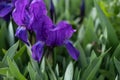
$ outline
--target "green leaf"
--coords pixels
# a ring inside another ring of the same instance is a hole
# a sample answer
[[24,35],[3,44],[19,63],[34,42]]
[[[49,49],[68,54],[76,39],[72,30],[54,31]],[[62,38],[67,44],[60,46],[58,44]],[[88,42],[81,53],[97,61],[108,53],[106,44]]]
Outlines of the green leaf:
[[80,78],[81,68],[79,71],[78,67],[76,67],[74,73],[74,79],[72,80],[80,80]]
[[87,58],[84,51],[79,42],[78,40],[75,44],[76,48],[79,50],[80,54],[79,58],[80,57],[79,59],[81,60],[79,61],[83,69],[84,68],[87,66]]
[[73,64],[74,63],[70,62],[65,72],[64,80],[72,80],[73,78]]
[[48,70],[48,74],[50,78],[50,80],[57,80],[57,79],[54,72],[51,67],[48,61],[47,62]]
[[45,58],[43,56],[40,68],[41,72],[45,72]]
[[12,22],[10,21],[8,28],[8,33],[9,31],[8,38],[8,39],[10,46],[13,45],[15,41],[14,40],[14,32]]
[[120,57],[120,43],[115,50],[112,56],[113,59],[115,57],[118,58]]
[[11,61],[11,60],[8,56],[7,59],[9,67],[10,72],[12,76],[13,76],[18,80],[27,80],[20,72],[15,62],[13,61]]
[[110,46],[113,46],[111,47],[116,48],[116,46],[117,46],[119,42],[114,29],[112,25],[107,18],[99,6],[96,0],[94,0],[95,6],[97,10],[98,13],[97,13],[102,25],[104,31],[105,26],[107,28],[108,34],[108,38]]
[[120,61],[118,61],[114,56],[114,60],[115,66],[119,74],[120,74]]
[[94,50],[91,52],[90,61],[91,62],[97,57],[94,51]]
[[[8,34],[5,22],[2,22],[1,26],[0,24],[0,52],[2,52],[1,49],[4,48],[5,48],[9,45],[6,45],[6,39]],[[0,55],[1,55],[1,54],[0,53]]]
[[2,61],[4,63],[8,62],[6,61],[8,56],[11,60],[13,58],[18,47],[19,43],[19,42],[20,41],[16,42],[13,46],[9,48]]
[[56,74],[58,78],[59,76],[59,68],[58,63],[55,68]]
[[14,59],[16,59],[21,56],[24,52],[26,48],[25,44],[21,49],[20,47],[20,50],[15,54]]
[[[94,23],[93,19],[91,17],[88,18],[87,22],[86,22],[85,28],[87,29],[85,30],[85,36],[84,36],[83,43],[85,47],[85,45],[87,45],[88,43],[92,43],[93,41],[97,41],[98,39],[97,39],[97,36],[95,32]],[[94,37],[92,37],[93,35]],[[91,37],[92,37],[92,38]]]
[[97,57],[92,61],[93,62],[88,65],[88,66],[85,70],[82,76],[82,80],[93,80],[93,79],[98,71],[101,64],[102,58],[103,57]]
[[5,68],[0,68],[0,75],[6,75],[9,69],[7,68],[9,67],[3,67]]
[[1,61],[0,62],[0,68],[6,67],[8,66]]
[[29,72],[30,78],[32,80],[36,80],[37,71],[36,73],[29,62],[28,67],[29,68],[27,68]]

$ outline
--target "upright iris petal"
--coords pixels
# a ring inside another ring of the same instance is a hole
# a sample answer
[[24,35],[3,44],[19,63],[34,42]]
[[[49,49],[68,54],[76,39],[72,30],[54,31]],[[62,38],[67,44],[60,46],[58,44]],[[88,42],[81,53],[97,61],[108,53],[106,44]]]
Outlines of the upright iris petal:
[[30,8],[30,12],[32,13],[32,17],[33,15],[36,19],[37,18],[43,15],[47,15],[46,5],[45,4],[43,0],[33,0],[31,3]]
[[[12,14],[13,18],[16,23],[16,24],[20,25],[24,26],[23,25],[27,25],[26,21],[27,23],[28,21],[26,20],[30,20],[26,18],[28,18],[28,14],[27,16],[28,13],[26,9],[27,5],[29,4],[29,0],[17,0],[15,4],[15,8]],[[28,26],[26,26],[26,27],[27,27]]]
[[36,61],[40,61],[42,57],[43,53],[44,43],[39,41],[37,43],[33,45],[31,51],[32,49],[32,55],[33,59],[38,60]]

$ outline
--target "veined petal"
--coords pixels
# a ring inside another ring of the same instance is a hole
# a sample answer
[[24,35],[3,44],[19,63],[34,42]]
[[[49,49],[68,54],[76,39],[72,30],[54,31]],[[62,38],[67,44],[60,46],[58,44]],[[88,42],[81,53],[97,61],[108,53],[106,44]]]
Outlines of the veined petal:
[[38,17],[42,15],[47,15],[47,11],[46,6],[43,0],[33,0],[30,5],[30,12],[33,16],[37,18]]
[[39,41],[37,43],[33,45],[31,51],[32,49],[32,58],[36,60],[36,61],[40,61],[42,57],[43,53],[44,48],[43,50],[44,47],[44,43]]
[[29,45],[28,37],[26,28],[24,27],[18,27],[16,31],[15,37],[16,36],[20,39],[25,43],[28,45]]
[[3,2],[1,2],[0,5],[0,17],[4,17],[12,11],[13,7],[13,5],[9,3],[10,4]]
[[12,14],[13,18],[16,23],[17,24],[21,26],[21,25],[25,25],[27,23],[25,22],[29,22],[25,20],[29,20],[28,17],[29,16],[25,14],[27,14],[27,12],[26,8],[29,3],[29,0],[17,0],[15,3],[15,8]]
[[79,51],[74,47],[70,41],[66,41],[65,44],[65,46],[69,54],[73,59],[77,60],[79,56]]

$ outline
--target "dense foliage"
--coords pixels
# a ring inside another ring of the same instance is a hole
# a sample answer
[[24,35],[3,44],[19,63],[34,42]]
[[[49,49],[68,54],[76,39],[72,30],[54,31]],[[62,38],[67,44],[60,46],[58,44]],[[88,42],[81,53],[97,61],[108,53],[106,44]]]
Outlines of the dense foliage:
[[[44,49],[45,53],[40,62],[36,61],[32,58],[31,46],[29,46],[22,42],[22,41],[15,37],[15,32],[17,27],[18,27],[12,18],[12,15],[6,22],[6,18],[0,18],[0,80],[119,80],[120,78],[120,43],[119,45],[120,37],[120,27],[119,29],[120,21],[119,23],[120,17],[120,0],[53,0],[53,2],[55,9],[56,16],[54,22],[57,23],[62,20],[65,20],[69,22],[76,31],[73,35],[71,39],[72,42],[77,49],[80,53],[78,60],[75,60],[71,58],[68,53],[64,46],[60,47],[55,47],[53,51],[51,52],[46,46]],[[31,44],[35,44],[35,34],[33,34],[29,33],[29,37]],[[46,4],[48,12],[48,15],[51,16],[50,11],[50,0],[44,0]],[[84,10],[81,9],[86,9],[84,13]],[[83,6],[83,1],[85,1]]]

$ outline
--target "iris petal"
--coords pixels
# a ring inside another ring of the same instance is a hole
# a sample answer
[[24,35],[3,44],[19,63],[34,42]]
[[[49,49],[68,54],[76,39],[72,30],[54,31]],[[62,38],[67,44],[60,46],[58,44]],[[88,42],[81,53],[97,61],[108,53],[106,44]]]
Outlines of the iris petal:
[[38,41],[37,43],[33,45],[31,51],[32,49],[32,55],[33,59],[34,59],[39,62],[41,59],[43,54],[44,44],[43,42]]
[[65,46],[69,54],[73,59],[77,60],[79,56],[79,51],[74,47],[70,41],[66,41],[65,44]]
[[27,24],[25,23],[29,21],[25,21],[27,20],[25,19],[30,20],[26,18],[29,16],[25,14],[27,14],[26,8],[29,3],[29,0],[17,0],[15,3],[15,8],[12,14],[13,18],[16,23],[16,24],[20,25],[24,25]]
[[28,45],[29,45],[28,37],[26,28],[24,27],[18,27],[15,35],[16,36]]
[[31,3],[30,7],[30,11],[35,18],[36,16],[36,18],[42,15],[47,15],[47,11],[46,6],[43,0],[33,0]]
[[67,40],[71,37],[74,32],[74,29],[72,29],[72,26],[66,22],[64,21],[62,21],[58,23],[54,28],[55,29],[51,29],[48,33],[48,37],[46,42],[48,46],[53,46],[51,45],[55,46],[59,46],[63,45],[65,40]]

